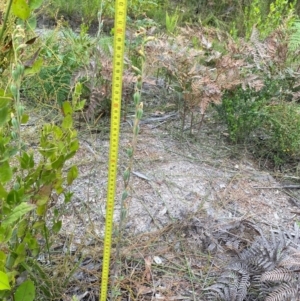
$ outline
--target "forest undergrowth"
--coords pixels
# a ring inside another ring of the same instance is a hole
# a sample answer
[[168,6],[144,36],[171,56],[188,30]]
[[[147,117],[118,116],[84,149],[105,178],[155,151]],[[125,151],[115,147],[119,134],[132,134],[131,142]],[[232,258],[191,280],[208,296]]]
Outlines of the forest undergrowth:
[[[300,24],[297,14],[298,2],[285,0],[267,1],[233,1],[229,3],[212,1],[193,2],[185,9],[176,1],[162,3],[149,0],[133,0],[129,2],[124,64],[122,107],[122,121],[133,128],[131,138],[123,151],[128,155],[123,167],[123,187],[118,220],[113,239],[114,246],[110,294],[111,300],[201,300],[296,300],[299,296],[299,231],[298,227],[285,229],[283,225],[267,234],[252,220],[241,216],[225,221],[207,216],[202,207],[191,215],[185,213],[170,219],[169,224],[158,227],[156,219],[151,217],[158,231],[134,234],[127,232],[130,219],[127,214],[134,194],[132,177],[138,144],[144,138],[139,126],[156,119],[176,126],[178,142],[198,145],[201,132],[210,119],[214,120],[229,148],[240,146],[256,160],[273,170],[287,171],[297,182],[300,156],[299,62]],[[114,29],[110,21],[114,13],[114,6],[111,1],[94,2],[91,6],[81,1],[82,15],[75,14],[76,31],[71,29],[68,18],[78,9],[77,2],[47,1],[1,0],[0,5],[1,17],[0,34],[0,212],[0,300],[96,300],[99,296],[99,275],[101,268],[102,234],[94,230],[88,204],[82,205],[87,214],[82,215],[72,201],[75,194],[74,183],[80,175],[80,162],[75,161],[83,143],[98,161],[100,156],[87,142],[80,139],[82,134],[88,132],[91,136],[108,131],[112,92],[111,85]],[[60,230],[71,207],[92,239],[73,248],[75,237],[59,237]],[[54,21],[51,30],[36,28],[45,10]],[[28,141],[27,131],[33,125],[35,137]],[[135,175],[150,183],[146,176],[137,172]],[[43,112],[43,116],[35,116],[32,110]],[[94,34],[89,34],[90,27],[95,27]],[[165,208],[161,216],[171,211]]]

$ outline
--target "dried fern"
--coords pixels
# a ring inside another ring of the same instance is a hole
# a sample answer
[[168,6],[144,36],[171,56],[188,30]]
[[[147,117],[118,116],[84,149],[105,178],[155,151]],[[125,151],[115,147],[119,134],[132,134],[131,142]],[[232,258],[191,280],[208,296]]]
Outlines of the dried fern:
[[265,301],[284,301],[299,300],[300,295],[298,289],[298,285],[284,283],[274,289],[272,293],[271,293],[266,297]]
[[206,294],[207,300],[221,300],[225,301],[230,300],[235,301],[250,300],[283,301],[298,300],[300,296],[298,279],[300,279],[300,261],[299,263],[300,252],[293,247],[299,245],[299,229],[297,226],[293,235],[287,234],[281,231],[276,234],[272,231],[271,236],[267,239],[260,231],[260,236],[249,247],[234,255],[230,264],[228,264],[215,283],[206,289]]

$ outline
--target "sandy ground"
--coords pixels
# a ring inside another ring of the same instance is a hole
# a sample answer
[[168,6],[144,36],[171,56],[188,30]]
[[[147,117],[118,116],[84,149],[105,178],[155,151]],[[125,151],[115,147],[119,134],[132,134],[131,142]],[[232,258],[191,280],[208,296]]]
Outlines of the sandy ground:
[[[297,221],[297,215],[291,213],[294,209],[288,201],[290,197],[280,188],[281,184],[274,179],[269,172],[259,170],[254,162],[241,153],[236,156],[232,155],[221,134],[217,134],[212,124],[203,128],[194,141],[188,138],[178,139],[171,134],[177,131],[175,121],[171,121],[168,125],[142,124],[130,184],[130,196],[127,201],[128,211],[126,227],[131,233],[144,233],[159,229],[174,221],[181,222],[186,216],[202,211],[216,219],[223,218],[246,217],[273,227],[282,226]],[[90,134],[80,134],[81,146],[76,156],[72,161],[79,165],[80,174],[72,188],[75,193],[72,204],[76,207],[78,212],[91,212],[89,217],[97,234],[103,235],[105,216],[109,143],[108,135]],[[124,187],[121,175],[128,163],[125,151],[126,147],[131,141],[131,126],[127,123],[123,123],[120,135],[119,167],[115,205],[115,222],[119,220],[121,195]],[[67,226],[66,231],[77,231],[83,226],[80,221],[71,225],[66,214]]]

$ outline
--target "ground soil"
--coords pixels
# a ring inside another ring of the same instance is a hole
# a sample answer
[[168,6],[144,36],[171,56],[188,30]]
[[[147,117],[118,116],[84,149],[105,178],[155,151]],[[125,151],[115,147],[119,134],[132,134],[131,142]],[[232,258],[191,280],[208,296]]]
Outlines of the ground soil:
[[[229,144],[226,138],[226,130],[213,119],[206,116],[201,130],[190,135],[187,131],[182,133],[180,117],[176,111],[168,112],[159,111],[149,103],[145,108],[145,114],[141,124],[130,183],[130,197],[126,200],[127,216],[122,228],[123,234],[122,242],[113,239],[112,252],[112,275],[122,274],[125,278],[119,283],[122,300],[128,300],[129,286],[134,292],[135,300],[176,300],[170,298],[181,297],[187,300],[199,300],[204,287],[208,285],[208,274],[203,271],[216,268],[203,246],[199,232],[192,230],[200,220],[204,228],[217,227],[221,229],[223,223],[246,220],[256,225],[266,233],[272,228],[290,229],[298,220],[300,211],[297,207],[297,199],[290,194],[290,190],[281,188],[283,184],[274,178],[271,171],[259,169],[258,165],[243,147]],[[63,211],[63,227],[54,247],[61,250],[60,256],[65,256],[66,248],[73,254],[69,260],[78,261],[78,257],[83,255],[87,258],[72,279],[78,284],[70,286],[61,301],[75,295],[81,300],[97,300],[99,294],[100,270],[101,272],[107,189],[109,142],[109,119],[102,121],[101,131],[92,131],[84,127],[79,129],[80,149],[69,164],[76,164],[79,169],[79,177],[71,188],[74,195],[72,202],[65,207],[59,201],[57,205]],[[128,165],[128,159],[125,151],[132,138],[132,117],[129,113],[126,122],[122,122],[120,132],[120,144],[114,216],[114,238],[118,228],[121,209],[120,200],[124,188],[122,173]],[[181,263],[182,254],[191,265],[190,270],[194,278],[186,279],[189,270],[187,263]],[[114,270],[118,255],[122,258],[121,272]],[[155,266],[147,279],[147,262]],[[247,241],[253,241],[258,233],[248,234]],[[169,269],[173,265],[180,267],[178,272]],[[129,262],[135,262],[136,266],[123,267]],[[32,128],[31,132],[36,133],[36,129]]]

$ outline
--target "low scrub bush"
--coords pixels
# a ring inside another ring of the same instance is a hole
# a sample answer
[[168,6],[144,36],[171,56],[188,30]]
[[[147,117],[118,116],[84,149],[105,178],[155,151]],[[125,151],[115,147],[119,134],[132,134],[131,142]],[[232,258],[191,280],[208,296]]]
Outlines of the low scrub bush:
[[[26,112],[21,93],[26,76],[33,76],[42,69],[41,62],[38,58],[39,50],[31,50],[31,44],[35,45],[36,38],[30,38],[32,28],[27,24],[32,12],[42,1],[29,2],[17,1],[10,1],[6,8],[6,16],[10,15],[10,6],[17,17],[16,23],[9,23],[10,17],[2,25],[0,43],[7,51],[2,53],[1,64],[0,107],[0,280],[0,299],[6,301],[12,300],[17,301],[24,300],[28,301],[39,300],[53,300],[59,297],[51,293],[52,288],[47,284],[48,280],[37,260],[39,255],[49,256],[53,240],[53,235],[60,231],[62,224],[61,218],[63,206],[71,200],[72,194],[68,189],[78,175],[77,165],[69,165],[65,171],[66,162],[74,156],[79,146],[76,131],[73,127],[73,116],[74,110],[80,110],[84,104],[78,99],[81,92],[81,86],[77,83],[71,102],[63,102],[61,106],[63,114],[60,125],[43,123],[38,131],[37,150],[32,149],[29,141],[23,138],[27,130],[23,127],[31,117]],[[43,292],[43,296],[37,296],[38,291]],[[8,45],[6,38],[11,39]]]

